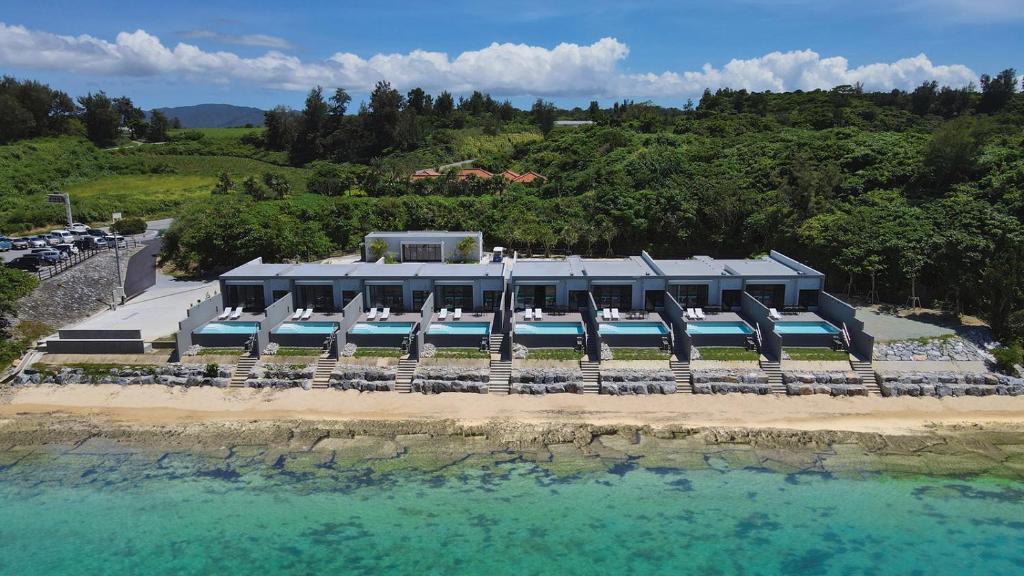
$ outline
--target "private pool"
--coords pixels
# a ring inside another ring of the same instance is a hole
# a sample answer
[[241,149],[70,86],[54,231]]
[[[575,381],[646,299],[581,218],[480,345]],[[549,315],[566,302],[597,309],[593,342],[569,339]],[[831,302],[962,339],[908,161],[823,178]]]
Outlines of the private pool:
[[285,322],[272,331],[273,334],[315,334],[328,335],[337,330],[338,324],[334,322]]
[[220,334],[251,334],[257,332],[259,328],[259,322],[209,322],[193,332],[196,334],[213,335]]
[[599,333],[602,335],[656,335],[663,336],[668,334],[668,330],[665,325],[659,322],[602,322],[599,327]]
[[775,322],[775,331],[781,335],[790,334],[832,335],[839,334],[839,330],[828,322],[822,321],[807,321],[801,322],[791,321]]
[[582,324],[569,322],[532,322],[528,323],[516,323],[514,329],[515,333],[527,335],[533,334],[542,335],[566,335],[579,336],[584,333]]
[[699,321],[697,322],[689,322],[686,326],[687,332],[692,335],[750,335],[754,333],[753,329],[744,322],[740,321],[720,321],[716,322]]
[[434,322],[430,326],[426,334],[435,335],[476,335],[480,336],[487,335],[489,331],[490,324],[486,322]]
[[413,327],[413,323],[409,322],[375,322],[371,323],[355,323],[349,330],[349,334],[384,335],[394,335],[399,334],[404,335],[409,333]]

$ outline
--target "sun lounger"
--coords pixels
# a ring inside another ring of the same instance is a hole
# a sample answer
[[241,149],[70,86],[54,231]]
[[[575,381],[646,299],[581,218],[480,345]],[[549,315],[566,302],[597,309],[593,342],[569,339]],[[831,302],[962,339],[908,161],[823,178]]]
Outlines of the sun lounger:
[[697,318],[696,314],[693,308],[687,308],[685,311],[685,317],[689,319],[696,320]]
[[297,320],[300,318],[304,311],[304,309],[300,308],[296,309],[291,317],[291,320]]
[[312,315],[314,311],[313,307],[305,309],[305,310],[301,317],[301,320],[308,320]]
[[462,308],[455,308],[453,314],[453,320],[457,320],[461,319],[462,312]]
[[380,320],[385,320],[389,318],[390,314],[390,309],[389,307],[385,307],[382,311],[380,316]]
[[523,315],[524,321],[534,320],[533,319],[533,310],[532,308],[528,308],[524,310]]
[[542,309],[538,308],[534,310],[534,318],[539,321],[543,319],[543,314]]
[[618,308],[612,308],[611,311],[611,315],[613,320],[619,320],[621,319],[620,312]]
[[228,318],[231,314],[233,310],[231,307],[226,307],[218,317],[218,319],[223,320]]
[[229,319],[234,320],[240,317],[242,313],[243,309],[243,307],[236,307],[232,312],[230,316],[229,315]]
[[611,318],[611,309],[609,308],[606,308],[602,309],[602,319],[606,321],[610,320]]
[[769,317],[774,320],[776,320],[781,319],[781,315],[776,308],[770,308],[769,311]]
[[697,308],[694,310],[698,320],[705,320],[705,315],[702,309],[701,308]]
[[439,313],[438,315],[438,319],[444,321],[447,317],[448,313],[448,309],[446,308],[442,308]]
[[368,313],[367,316],[367,320],[375,320],[377,316],[377,308],[373,307]]

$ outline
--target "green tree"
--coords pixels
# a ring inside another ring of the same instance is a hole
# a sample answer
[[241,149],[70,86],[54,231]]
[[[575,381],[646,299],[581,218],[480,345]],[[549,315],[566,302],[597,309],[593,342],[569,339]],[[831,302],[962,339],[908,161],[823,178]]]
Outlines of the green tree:
[[322,156],[322,138],[329,107],[322,96],[322,87],[318,86],[309,92],[305,102],[305,107],[300,116],[295,138],[289,151],[289,162],[294,165],[301,166]]
[[556,111],[553,104],[538,98],[531,109],[531,119],[534,124],[538,126],[542,133],[546,136],[553,129],[556,116]]
[[165,114],[159,110],[152,110],[150,116],[150,120],[147,132],[146,137],[149,142],[165,142],[168,138],[168,131],[170,124]]
[[372,241],[369,245],[370,252],[372,260],[376,261],[386,256],[388,252],[388,243],[384,240],[379,238]]
[[295,113],[283,106],[278,106],[264,113],[264,124],[265,128],[264,139],[266,147],[272,150],[286,150],[290,149],[295,139],[296,126]]
[[124,235],[135,235],[145,233],[148,227],[147,223],[143,218],[137,217],[128,217],[115,221],[110,227],[113,232]]
[[250,175],[245,178],[242,183],[242,191],[247,195],[257,201],[263,200],[268,197],[267,190],[255,177]]
[[459,241],[456,246],[456,249],[460,256],[460,259],[465,262],[470,262],[475,260],[477,245],[476,239],[472,237],[466,237]]
[[218,180],[211,193],[216,195],[220,194],[228,194],[234,187],[234,183],[229,174],[225,171],[221,171],[218,175]]
[[117,140],[120,117],[111,100],[103,91],[94,94],[90,93],[79,98],[78,101],[83,110],[82,118],[85,125],[87,137],[98,146],[110,146]]

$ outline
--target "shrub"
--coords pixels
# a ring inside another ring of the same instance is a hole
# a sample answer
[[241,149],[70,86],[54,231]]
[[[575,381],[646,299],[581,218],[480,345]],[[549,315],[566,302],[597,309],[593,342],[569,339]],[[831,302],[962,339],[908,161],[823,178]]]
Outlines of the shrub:
[[204,374],[206,377],[213,378],[217,377],[219,373],[219,364],[215,363],[207,363]]
[[1012,344],[1009,346],[1003,346],[993,349],[992,353],[995,358],[997,368],[1001,371],[1008,374],[1014,374],[1016,370],[1015,366],[1024,364],[1024,348],[1019,344]]
[[147,223],[141,217],[128,217],[114,222],[111,226],[111,230],[117,234],[128,235],[143,234],[147,229]]

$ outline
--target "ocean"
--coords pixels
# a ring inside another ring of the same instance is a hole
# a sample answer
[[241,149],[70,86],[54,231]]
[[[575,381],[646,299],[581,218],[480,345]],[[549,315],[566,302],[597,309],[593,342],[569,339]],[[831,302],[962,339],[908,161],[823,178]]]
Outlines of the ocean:
[[710,457],[698,468],[646,468],[631,460],[577,469],[556,469],[512,453],[468,457],[446,466],[369,465],[366,459],[340,460],[334,455],[275,456],[258,447],[222,455],[178,453],[143,455],[127,451],[81,453],[7,452],[0,461],[0,575],[186,574],[723,574],[948,575],[1024,573],[1024,482],[988,477],[942,477],[921,475],[789,473],[731,464]]

